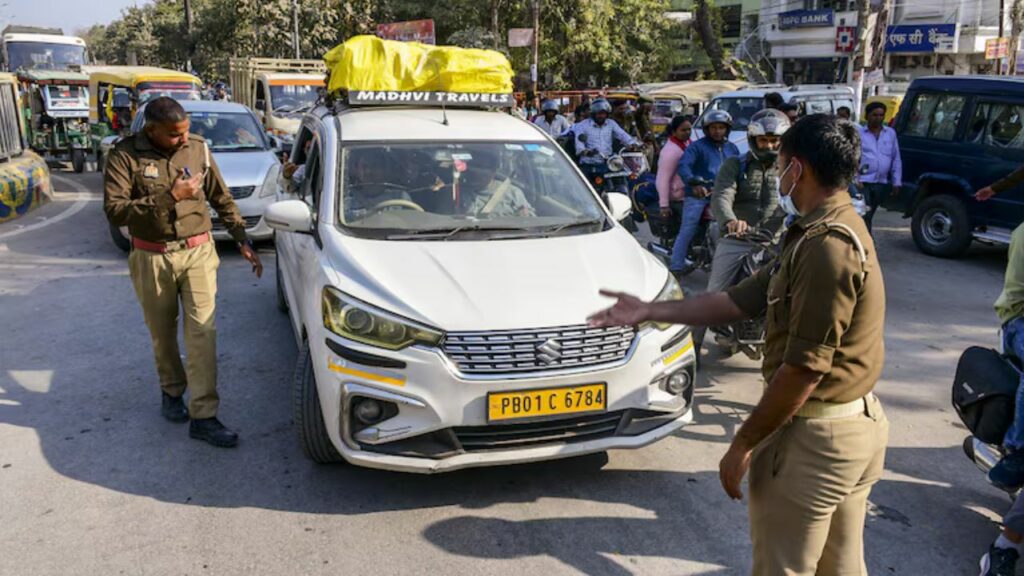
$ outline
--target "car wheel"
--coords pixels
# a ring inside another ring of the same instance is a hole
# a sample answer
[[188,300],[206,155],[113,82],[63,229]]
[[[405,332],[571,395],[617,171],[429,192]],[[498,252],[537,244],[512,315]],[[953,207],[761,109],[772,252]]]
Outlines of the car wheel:
[[319,399],[308,342],[304,342],[301,347],[293,378],[293,417],[304,453],[312,460],[319,463],[334,463],[344,461],[334,446],[327,432]]
[[120,227],[110,224],[109,225],[110,235],[115,245],[124,252],[129,252],[131,247],[131,240],[121,232]]
[[936,257],[953,258],[963,255],[969,247],[972,239],[970,221],[965,207],[961,201],[951,195],[941,194],[926,198],[917,206],[912,219],[912,234],[916,245],[923,252]]
[[81,173],[84,171],[86,162],[86,156],[84,150],[80,149],[73,149],[71,155],[71,159],[72,167],[75,173]]
[[276,288],[276,300],[278,310],[283,313],[288,313],[289,308],[283,283],[283,279],[281,271],[280,260],[280,254],[275,251],[276,255],[275,262]]

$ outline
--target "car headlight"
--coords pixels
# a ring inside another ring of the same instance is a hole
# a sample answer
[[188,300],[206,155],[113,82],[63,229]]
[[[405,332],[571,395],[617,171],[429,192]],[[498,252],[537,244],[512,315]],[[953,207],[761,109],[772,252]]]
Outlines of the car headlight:
[[267,172],[266,176],[260,186],[258,197],[262,198],[274,195],[281,170],[281,165],[275,162]]
[[[669,273],[667,282],[661,291],[654,301],[665,301],[680,300],[684,299],[684,293],[674,275]],[[651,327],[661,331],[667,330],[673,324],[667,323],[646,322],[640,326],[641,329]]]
[[323,288],[322,299],[322,310],[325,327],[332,332],[347,339],[390,350],[398,350],[414,345],[438,346],[443,336],[440,331],[422,326],[372,307],[348,296],[328,286]]

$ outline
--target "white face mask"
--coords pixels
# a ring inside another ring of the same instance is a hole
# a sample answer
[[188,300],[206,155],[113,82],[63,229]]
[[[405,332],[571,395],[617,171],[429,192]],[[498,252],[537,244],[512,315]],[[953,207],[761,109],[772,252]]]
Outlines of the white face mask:
[[[786,214],[795,217],[803,216],[800,212],[793,201],[792,194],[796,186],[796,180],[794,180],[786,196],[781,194],[781,180],[793,165],[792,159],[786,169],[777,177],[776,190],[780,206]],[[801,167],[801,175],[802,173],[802,165]]]

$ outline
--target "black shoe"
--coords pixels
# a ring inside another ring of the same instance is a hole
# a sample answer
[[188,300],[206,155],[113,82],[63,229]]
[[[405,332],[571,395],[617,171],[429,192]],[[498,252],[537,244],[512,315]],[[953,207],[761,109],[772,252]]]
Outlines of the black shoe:
[[1001,489],[1012,492],[1017,490],[1024,486],[1024,450],[1016,450],[1003,457],[989,472],[988,477],[991,483],[995,486]]
[[238,442],[238,434],[226,428],[215,416],[214,418],[198,419],[191,420],[189,434],[191,438],[202,440],[215,446],[222,447],[235,447]]
[[1016,573],[1016,563],[1019,557],[1018,551],[1014,549],[1009,549],[999,548],[993,545],[990,548],[988,553],[983,556],[980,562],[981,571],[980,576],[1014,576]]
[[182,397],[175,397],[171,396],[166,393],[162,393],[162,402],[161,413],[164,418],[172,422],[178,423],[182,423],[189,420],[189,414]]

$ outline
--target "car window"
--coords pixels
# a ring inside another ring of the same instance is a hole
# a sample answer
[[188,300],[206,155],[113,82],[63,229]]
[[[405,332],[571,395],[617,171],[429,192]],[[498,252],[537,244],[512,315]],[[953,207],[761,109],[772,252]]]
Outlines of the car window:
[[202,136],[208,141],[212,151],[219,152],[262,150],[267,148],[260,126],[250,114],[241,112],[189,112],[190,122],[190,132]]
[[313,207],[314,214],[319,204],[319,196],[322,186],[319,181],[321,172],[319,154],[319,142],[313,139],[299,171],[293,176],[293,180],[299,179],[298,185],[300,196],[305,202]]
[[339,223],[355,234],[373,237],[389,237],[419,232],[464,231],[468,229],[486,235],[488,230],[498,234],[541,235],[564,226],[591,224],[594,230],[603,229],[605,214],[596,197],[557,147],[547,142],[529,143],[444,142],[396,144],[349,144],[342,149],[339,182]]
[[834,113],[831,101],[827,97],[823,98],[809,99],[804,102],[804,113],[808,115],[813,114],[826,114],[830,115]]
[[731,97],[729,98],[719,98],[713,101],[707,109],[723,110],[729,113],[733,120],[733,130],[746,130],[752,116],[764,108],[763,97]]
[[951,141],[955,135],[960,115],[966,102],[966,97],[957,95],[945,95],[922,93],[916,97],[912,106],[909,120],[907,126],[906,135],[939,140]]

